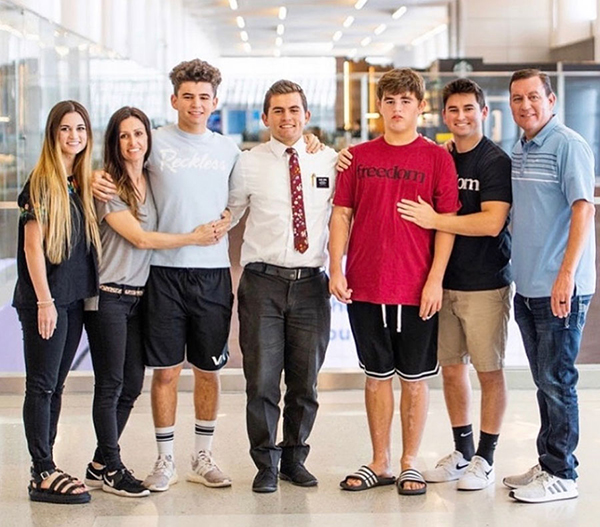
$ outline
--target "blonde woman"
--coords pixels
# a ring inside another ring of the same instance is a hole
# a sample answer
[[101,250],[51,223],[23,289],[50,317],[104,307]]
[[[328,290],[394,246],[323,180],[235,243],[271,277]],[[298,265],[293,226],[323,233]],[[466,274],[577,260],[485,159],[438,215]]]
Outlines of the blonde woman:
[[62,101],[52,108],[47,121],[41,155],[18,199],[21,210],[17,259],[18,276],[13,303],[18,312],[23,331],[26,374],[26,389],[23,412],[25,431],[32,462],[29,496],[34,501],[69,504],[89,502],[90,496],[84,483],[56,468],[53,455],[64,383],[79,343],[83,325],[83,299],[97,294],[98,280],[96,260],[100,242],[90,185],[91,167],[92,133],[88,113],[82,105],[74,101]]

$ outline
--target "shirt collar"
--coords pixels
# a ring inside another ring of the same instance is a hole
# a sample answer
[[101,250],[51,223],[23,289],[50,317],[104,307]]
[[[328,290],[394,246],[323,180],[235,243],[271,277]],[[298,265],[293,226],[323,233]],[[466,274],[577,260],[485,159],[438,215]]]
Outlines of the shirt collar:
[[522,135],[521,140],[521,144],[524,145],[527,143],[534,143],[539,146],[543,144],[545,140],[548,136],[559,123],[558,115],[553,115],[549,121],[544,126],[532,139],[528,140],[526,139],[525,134]]
[[[282,157],[286,155],[286,149],[290,147],[282,143],[273,137],[271,137],[268,145],[273,154],[277,157]],[[291,146],[298,152],[300,158],[306,149],[304,142],[304,138],[305,137],[301,136],[298,141]]]

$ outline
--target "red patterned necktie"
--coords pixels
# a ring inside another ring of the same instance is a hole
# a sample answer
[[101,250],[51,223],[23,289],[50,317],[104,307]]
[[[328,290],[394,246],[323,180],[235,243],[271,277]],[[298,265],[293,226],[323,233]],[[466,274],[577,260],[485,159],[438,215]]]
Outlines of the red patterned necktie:
[[298,155],[295,149],[290,147],[286,149],[286,153],[290,155],[289,160],[289,165],[291,192],[292,212],[293,225],[294,247],[298,252],[303,253],[308,249],[308,239],[304,205],[301,172],[299,162]]

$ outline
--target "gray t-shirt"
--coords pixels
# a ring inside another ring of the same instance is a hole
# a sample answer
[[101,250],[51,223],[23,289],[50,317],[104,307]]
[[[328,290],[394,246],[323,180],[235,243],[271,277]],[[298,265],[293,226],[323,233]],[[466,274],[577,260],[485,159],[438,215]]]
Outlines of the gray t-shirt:
[[[105,219],[109,213],[118,212],[129,209],[119,196],[115,195],[108,203],[95,200],[97,214],[100,227],[100,234],[103,252],[99,270],[100,284],[113,283],[138,287],[144,286],[148,277],[152,250],[138,249],[109,226]],[[146,199],[139,207],[140,225],[144,231],[157,231],[157,214],[152,192],[148,184]]]
[[[159,232],[182,233],[190,232],[199,225],[218,219],[227,205],[229,178],[240,151],[231,139],[210,131],[198,135],[184,132],[175,125],[169,125],[153,131],[153,149],[147,165],[159,218]],[[187,246],[175,249],[154,251],[151,265],[182,268],[226,268],[230,266],[228,251],[228,237],[224,236],[218,244],[209,246]]]

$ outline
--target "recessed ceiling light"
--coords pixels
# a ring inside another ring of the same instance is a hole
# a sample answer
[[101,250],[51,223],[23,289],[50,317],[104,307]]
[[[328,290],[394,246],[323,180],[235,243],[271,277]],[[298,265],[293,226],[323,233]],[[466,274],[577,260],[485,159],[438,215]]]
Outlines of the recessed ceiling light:
[[353,23],[355,19],[354,18],[353,16],[349,16],[344,20],[343,25],[345,28],[349,28]]
[[348,56],[348,57],[352,58],[356,56],[357,52],[357,48],[353,48],[349,51]]
[[407,11],[407,7],[406,6],[402,6],[392,14],[392,18],[394,19],[398,19],[404,15]]
[[339,30],[335,32],[332,38],[334,42],[335,42],[339,41],[342,36],[342,31],[339,31]]
[[238,9],[238,5],[237,0],[229,0],[229,4],[232,10],[236,10]]
[[285,30],[285,28],[283,24],[278,24],[277,29],[277,34],[279,35],[283,35]]
[[275,43],[277,47],[283,46],[282,45],[283,41],[281,37],[277,37],[275,40]]
[[251,49],[251,45],[247,42],[246,41],[243,45],[244,50],[248,53],[250,53],[252,48]]
[[369,0],[358,0],[354,6],[356,10],[358,10],[362,9],[367,2]]
[[241,40],[245,42],[249,41],[248,40],[248,33],[245,31],[241,31],[240,34]]
[[363,47],[366,46],[368,46],[371,42],[371,37],[366,37],[362,39],[361,42],[360,42]]
[[236,22],[239,28],[242,29],[245,27],[245,22],[243,17],[241,16],[237,16],[236,18]]
[[280,57],[281,55],[281,50],[279,49],[275,49],[274,52],[274,56],[276,57]]
[[286,18],[287,14],[287,9],[285,6],[281,6],[279,10],[279,15],[278,15],[280,20],[284,20]]
[[380,25],[376,27],[374,31],[375,35],[379,35],[385,31],[387,27],[387,25],[385,24],[380,24]]

